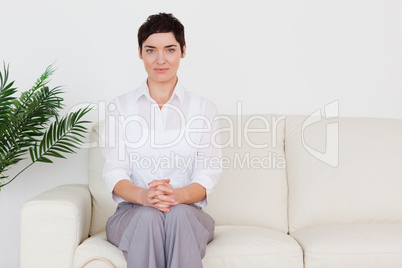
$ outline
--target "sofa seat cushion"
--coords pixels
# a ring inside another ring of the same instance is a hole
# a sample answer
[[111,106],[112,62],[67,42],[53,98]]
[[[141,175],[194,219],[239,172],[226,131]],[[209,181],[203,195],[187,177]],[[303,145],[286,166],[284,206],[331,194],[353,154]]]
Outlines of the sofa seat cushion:
[[[276,231],[259,227],[239,226],[217,226],[215,232],[214,240],[208,244],[206,255],[203,261],[204,268],[221,267],[229,267],[233,268],[240,267],[270,267],[283,268],[287,267],[298,268],[303,268],[303,258],[301,248],[293,238],[286,234]],[[111,262],[118,268],[126,268],[126,262],[123,255],[119,249],[107,241],[106,232],[102,232],[85,240],[76,250],[74,262],[74,267],[78,268],[87,260],[93,257],[98,256],[105,258]],[[89,263],[85,268],[110,268],[107,264],[97,260]]]
[[372,268],[385,268],[402,267],[402,224],[398,223],[374,223],[370,224],[359,224],[337,225],[313,227],[297,231],[291,234],[299,243],[302,247],[304,251],[305,268],[320,268],[324,267],[329,268]]
[[281,268],[290,267],[294,268],[303,267],[303,256],[302,251],[298,243],[291,237],[287,234],[270,229],[260,227],[242,226],[216,226],[214,239],[208,244],[206,254],[203,260],[204,268],[216,267],[217,268],[221,267],[242,268],[246,267],[250,268],[255,267],[270,267]]
[[[85,262],[94,257],[101,257],[106,259],[112,263],[116,268],[126,268],[127,264],[125,259],[122,253],[122,251],[108,241],[106,235],[106,231],[102,232],[88,238],[80,244],[76,250],[74,260],[73,268],[80,268]],[[84,268],[111,268],[108,264],[100,260],[94,260],[87,264]]]

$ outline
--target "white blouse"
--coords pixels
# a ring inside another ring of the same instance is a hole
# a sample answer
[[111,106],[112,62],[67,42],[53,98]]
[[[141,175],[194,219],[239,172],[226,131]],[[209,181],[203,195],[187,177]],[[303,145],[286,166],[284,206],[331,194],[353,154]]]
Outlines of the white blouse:
[[207,206],[207,198],[218,181],[222,168],[220,164],[221,156],[221,150],[219,144],[218,122],[215,117],[217,113],[216,107],[212,102],[189,91],[183,87],[178,82],[169,101],[160,109],[156,101],[152,99],[146,81],[142,86],[133,91],[120,96],[111,101],[107,108],[104,136],[105,146],[102,151],[105,161],[103,173],[108,190],[113,194],[113,199],[117,202],[125,201],[113,193],[114,186],[121,180],[129,180],[139,187],[148,188],[148,183],[156,179],[171,179],[170,184],[175,188],[183,187],[193,183],[198,183],[206,189],[207,197],[195,204],[201,207]]

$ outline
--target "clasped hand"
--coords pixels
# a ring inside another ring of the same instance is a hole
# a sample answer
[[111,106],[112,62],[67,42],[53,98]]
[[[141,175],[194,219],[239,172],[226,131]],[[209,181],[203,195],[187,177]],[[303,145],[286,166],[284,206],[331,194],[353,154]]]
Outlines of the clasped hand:
[[170,183],[170,179],[166,179],[162,180],[155,180],[149,183],[148,182],[149,189],[146,190],[146,205],[154,207],[161,211],[166,212],[170,212],[170,207],[179,204],[177,193]]

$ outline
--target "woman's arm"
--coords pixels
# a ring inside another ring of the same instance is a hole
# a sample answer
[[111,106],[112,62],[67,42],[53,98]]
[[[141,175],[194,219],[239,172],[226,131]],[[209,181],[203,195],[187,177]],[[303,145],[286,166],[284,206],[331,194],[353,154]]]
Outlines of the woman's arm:
[[198,202],[202,200],[206,197],[206,190],[203,186],[198,183],[191,183],[190,185],[180,188],[174,189],[175,194],[177,202],[185,204],[190,204]]
[[142,204],[142,206],[144,202],[143,200],[144,192],[146,189],[139,187],[133,184],[131,181],[127,180],[120,180],[115,186],[113,192],[120,197],[125,200],[132,203]]

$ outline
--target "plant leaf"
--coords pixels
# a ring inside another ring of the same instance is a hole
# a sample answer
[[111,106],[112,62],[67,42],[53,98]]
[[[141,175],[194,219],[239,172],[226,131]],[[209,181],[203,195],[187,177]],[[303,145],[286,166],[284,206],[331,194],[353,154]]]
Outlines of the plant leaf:
[[[83,116],[91,110],[88,105],[85,109],[81,109],[64,117],[59,118],[59,111],[63,106],[63,99],[59,95],[63,93],[60,87],[50,88],[46,86],[55,70],[52,65],[48,66],[43,74],[37,80],[32,88],[22,93],[18,99],[15,95],[17,89],[13,87],[14,81],[8,83],[9,73],[9,69],[4,62],[3,72],[0,71],[0,161],[0,189],[12,181],[22,172],[34,163],[39,162],[52,163],[51,157],[61,158],[65,158],[64,154],[73,153],[81,146],[84,135],[87,131],[85,124],[90,122],[81,120]],[[24,158],[27,153],[32,162],[11,179],[3,173],[8,170],[11,165],[15,165]]]

